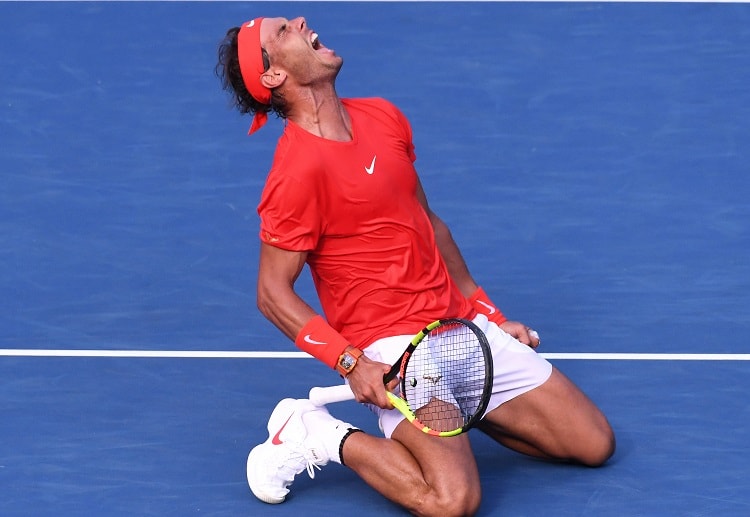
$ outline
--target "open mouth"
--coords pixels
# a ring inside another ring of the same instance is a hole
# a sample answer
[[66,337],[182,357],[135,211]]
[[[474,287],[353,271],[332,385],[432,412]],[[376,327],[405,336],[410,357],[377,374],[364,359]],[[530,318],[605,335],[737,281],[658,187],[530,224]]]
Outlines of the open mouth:
[[309,38],[310,44],[313,50],[318,53],[321,54],[331,55],[335,54],[334,50],[327,47],[322,43],[320,41],[319,35],[315,32],[311,32]]

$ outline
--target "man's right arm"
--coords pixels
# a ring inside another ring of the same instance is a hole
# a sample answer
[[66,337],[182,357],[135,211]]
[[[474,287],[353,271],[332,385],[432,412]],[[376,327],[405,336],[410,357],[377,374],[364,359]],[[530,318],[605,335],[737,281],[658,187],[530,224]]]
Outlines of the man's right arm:
[[261,313],[293,341],[307,322],[316,315],[315,311],[301,298],[294,292],[294,284],[302,271],[308,253],[284,250],[262,242],[261,246],[257,287],[257,306]]
[[[257,290],[257,304],[261,313],[296,344],[301,332],[318,315],[294,290],[294,285],[304,266],[308,253],[281,249],[262,242],[261,246]],[[370,402],[385,408],[392,408],[383,388],[383,375],[390,369],[389,365],[373,361],[363,355],[355,367],[347,377],[358,401],[363,402]],[[321,338],[321,336],[311,336],[311,340]],[[337,332],[336,339],[344,339]],[[330,328],[325,332],[336,332]]]

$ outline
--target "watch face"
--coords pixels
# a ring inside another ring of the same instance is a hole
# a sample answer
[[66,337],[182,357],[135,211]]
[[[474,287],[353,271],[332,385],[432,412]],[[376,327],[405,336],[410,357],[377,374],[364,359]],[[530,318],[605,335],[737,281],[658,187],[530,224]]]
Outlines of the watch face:
[[341,367],[347,370],[351,369],[354,365],[356,361],[354,357],[348,354],[346,354],[341,358],[340,363]]

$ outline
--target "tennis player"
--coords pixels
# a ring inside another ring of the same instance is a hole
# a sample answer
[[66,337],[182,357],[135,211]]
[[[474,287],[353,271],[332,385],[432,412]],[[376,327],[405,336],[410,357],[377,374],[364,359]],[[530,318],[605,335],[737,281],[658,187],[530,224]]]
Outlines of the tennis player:
[[[344,61],[301,19],[257,18],[229,30],[219,49],[217,72],[239,112],[254,115],[250,134],[261,128],[271,112],[286,120],[259,204],[261,246],[257,292],[258,309],[299,347],[345,377],[359,402],[368,404],[377,415],[384,438],[368,434],[304,400],[283,399],[270,415],[268,440],[252,449],[247,462],[248,483],[255,496],[268,503],[282,503],[295,476],[306,469],[310,474],[330,461],[345,464],[385,497],[417,515],[471,515],[479,509],[481,497],[478,469],[466,434],[448,438],[430,437],[406,422],[386,398],[383,377],[414,334],[431,321],[446,317],[470,318],[485,331],[492,347],[495,369],[493,396],[479,428],[499,443],[527,455],[599,467],[614,453],[615,437],[604,415],[570,380],[534,351],[540,342],[525,324],[507,319],[470,274],[447,226],[430,208],[414,166],[416,157],[409,122],[396,106],[381,98],[341,99],[334,84]],[[318,314],[295,291],[295,281],[308,263],[325,316]]]

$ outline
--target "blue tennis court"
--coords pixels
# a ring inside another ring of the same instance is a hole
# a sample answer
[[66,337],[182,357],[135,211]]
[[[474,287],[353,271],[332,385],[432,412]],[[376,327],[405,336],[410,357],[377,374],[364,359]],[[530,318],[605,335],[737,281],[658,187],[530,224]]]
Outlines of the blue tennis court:
[[[255,16],[305,16],[323,42],[345,58],[337,89],[342,96],[384,96],[398,105],[413,123],[419,172],[433,208],[450,226],[473,273],[509,317],[534,325],[543,337],[542,352],[589,394],[608,416],[618,436],[618,451],[607,467],[593,469],[547,464],[501,449],[480,433],[471,434],[485,490],[481,516],[744,516],[750,514],[750,361],[750,155],[750,3],[446,2],[0,2],[0,459],[0,516],[404,515],[345,468],[331,463],[311,479],[301,473],[284,505],[268,506],[253,498],[245,482],[245,460],[250,447],[266,439],[265,421],[279,398],[304,397],[311,386],[337,384],[338,376],[302,354],[255,309],[258,199],[282,125],[277,119],[251,137],[245,135],[251,121],[232,112],[213,72],[217,44],[227,29]],[[377,433],[376,423],[365,408],[346,401],[330,408],[336,416]],[[305,276],[299,293],[314,303],[312,284]]]

